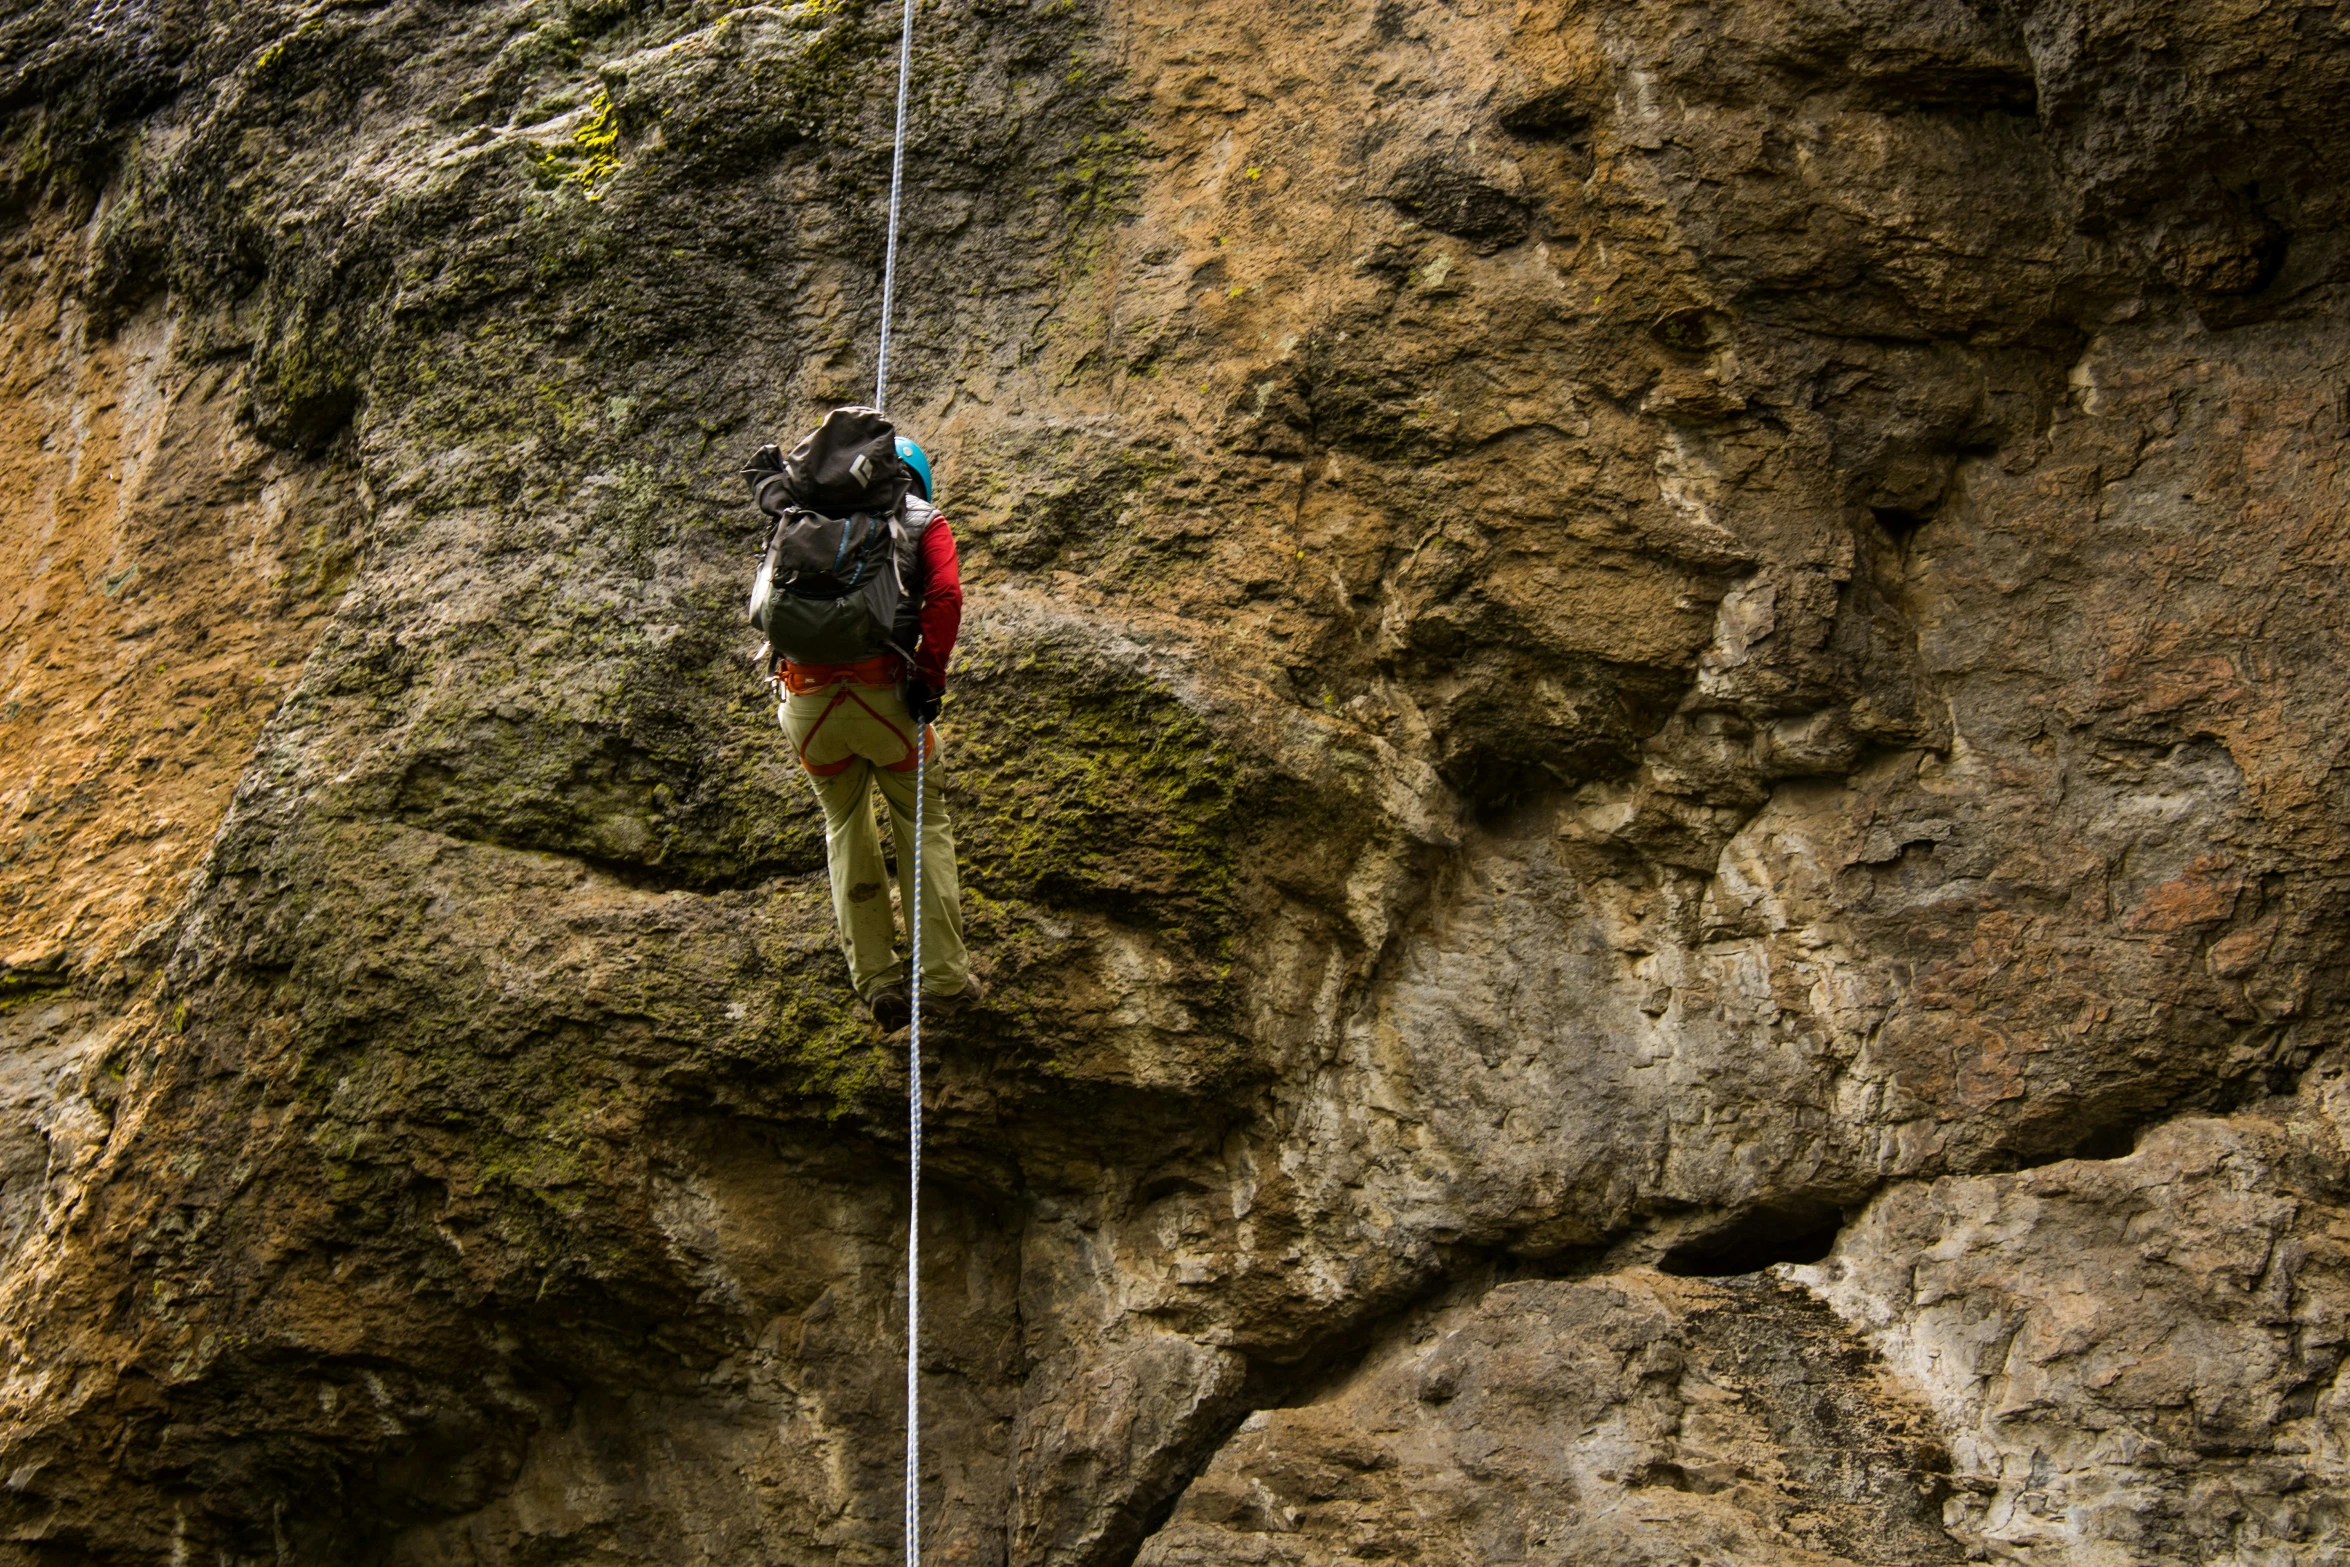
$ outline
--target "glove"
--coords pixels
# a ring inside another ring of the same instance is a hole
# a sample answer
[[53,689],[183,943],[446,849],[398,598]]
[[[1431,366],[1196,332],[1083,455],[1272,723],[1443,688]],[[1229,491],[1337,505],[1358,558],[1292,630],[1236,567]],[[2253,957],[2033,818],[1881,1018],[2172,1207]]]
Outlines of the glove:
[[935,721],[939,714],[943,700],[943,693],[933,689],[918,678],[909,678],[905,688],[905,702],[909,712],[918,725],[926,725]]

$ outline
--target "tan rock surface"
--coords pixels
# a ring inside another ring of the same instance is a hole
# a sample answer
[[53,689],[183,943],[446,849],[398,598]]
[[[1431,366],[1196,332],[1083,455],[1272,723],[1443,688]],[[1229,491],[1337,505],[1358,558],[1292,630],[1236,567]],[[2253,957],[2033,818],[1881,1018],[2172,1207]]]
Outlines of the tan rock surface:
[[1313,1403],[1250,1415],[1138,1558],[1147,1567],[1230,1562],[1313,1563],[1399,1559],[1451,1564],[1525,1560],[1838,1564],[1856,1561],[1955,1562],[1966,1558],[1940,1525],[1949,1462],[1923,1417],[1817,1303],[1781,1283],[1684,1281],[1633,1268],[1603,1281],[1494,1283],[1471,1303],[1411,1315],[1357,1373]]
[[81,262],[87,235],[45,224],[20,235],[1,281],[0,466],[10,481],[0,499],[0,575],[8,591],[0,629],[8,648],[0,716],[0,835],[9,878],[0,921],[0,987],[25,991],[62,987],[78,968],[113,957],[177,906],[270,710],[292,683],[348,578],[359,505],[349,469],[271,450],[239,425],[234,372],[184,363],[175,354],[176,321],[161,308],[103,327],[63,284]]
[[[923,10],[895,411],[936,453],[972,590],[945,764],[990,1002],[935,1042],[925,1232],[931,1557],[980,1564],[1364,1560],[2326,1562],[2341,1552],[2333,1073],[2343,998],[2342,579],[2344,33],[2330,6],[1731,0],[1704,6],[1416,0],[1192,6],[996,0]],[[739,606],[758,533],[733,472],[754,447],[868,385],[895,17],[886,7],[611,0],[211,8],[167,0],[97,13],[37,2],[0,19],[0,462],[0,678],[6,1012],[0,1012],[0,1562],[873,1563],[897,1558],[903,1061],[854,1017],[832,942],[811,807],[751,679]]]
[[1823,1263],[1795,1274],[1872,1336],[1893,1374],[1928,1397],[1952,1441],[1960,1490],[1949,1513],[1954,1535],[1992,1556],[2021,1561],[2331,1561],[2344,1528],[2338,1481],[2350,1420],[2339,1378],[2350,1306],[2350,1216],[2342,1205],[2344,1070],[2332,1057],[2310,1071],[2297,1098],[2268,1100],[2228,1118],[2184,1118],[2149,1131],[2127,1157],[1898,1187],[1870,1206]]

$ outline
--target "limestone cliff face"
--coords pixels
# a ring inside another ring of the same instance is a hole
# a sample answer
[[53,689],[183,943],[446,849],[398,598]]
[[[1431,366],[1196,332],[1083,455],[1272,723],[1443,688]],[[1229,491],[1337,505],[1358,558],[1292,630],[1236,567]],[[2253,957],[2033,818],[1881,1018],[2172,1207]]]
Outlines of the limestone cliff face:
[[[1345,1562],[2323,1564],[2350,1550],[2350,1053],[2343,1045],[2350,794],[2345,794],[2350,20],[2317,0],[1524,0],[959,0],[921,13],[897,414],[936,452],[973,592],[945,751],[989,1003],[936,1041],[923,1245],[932,1559],[1026,1567]],[[850,1011],[809,801],[754,682],[740,606],[760,532],[733,473],[752,449],[869,388],[896,11],[862,0],[27,4],[0,33],[0,1563],[877,1563],[897,1558],[904,1061]]]

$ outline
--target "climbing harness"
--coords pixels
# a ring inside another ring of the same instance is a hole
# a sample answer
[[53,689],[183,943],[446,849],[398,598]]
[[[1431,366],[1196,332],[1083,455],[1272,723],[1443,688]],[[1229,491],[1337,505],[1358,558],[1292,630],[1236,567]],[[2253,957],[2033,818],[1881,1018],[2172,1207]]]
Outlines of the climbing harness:
[[[922,759],[921,754],[928,742],[926,727],[918,724],[916,736],[908,737],[898,733],[894,724],[856,692],[854,685],[843,682],[805,734],[795,738],[795,750],[803,769],[813,778],[836,777],[864,758],[854,751],[829,762],[818,762],[811,759],[807,751],[826,722],[846,705],[852,703],[868,717],[897,736],[905,744],[906,756],[897,762],[882,764],[888,771],[901,773],[912,767],[919,775]],[[794,666],[786,666],[785,687],[789,692],[799,690],[791,678]]]
[[[917,717],[913,870],[907,920],[910,931],[910,1008],[908,1065],[909,1191],[906,1294],[904,1532],[906,1567],[920,1567],[921,1551],[919,1476],[920,1436],[918,1370],[920,1323],[919,1286],[919,1245],[922,1120],[921,1010],[922,857],[928,740],[927,727]],[[895,129],[892,157],[874,409],[886,413],[886,405],[916,0],[903,0]]]

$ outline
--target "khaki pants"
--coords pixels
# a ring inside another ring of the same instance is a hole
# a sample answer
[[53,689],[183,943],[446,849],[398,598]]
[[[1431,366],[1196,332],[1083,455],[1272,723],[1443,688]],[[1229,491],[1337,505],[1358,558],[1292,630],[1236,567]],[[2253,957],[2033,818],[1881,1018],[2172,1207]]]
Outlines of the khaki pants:
[[[829,874],[835,914],[855,991],[866,998],[883,985],[906,982],[909,966],[900,954],[870,790],[877,785],[890,813],[902,901],[909,910],[918,902],[912,887],[915,795],[914,723],[897,688],[844,681],[787,697],[777,713],[814,786],[825,817]],[[966,987],[970,975],[962,928],[957,865],[949,815],[939,795],[936,734],[926,733],[931,760],[923,809],[921,912],[923,993],[932,996],[956,995]]]

